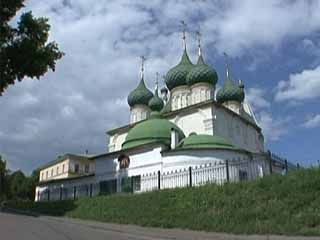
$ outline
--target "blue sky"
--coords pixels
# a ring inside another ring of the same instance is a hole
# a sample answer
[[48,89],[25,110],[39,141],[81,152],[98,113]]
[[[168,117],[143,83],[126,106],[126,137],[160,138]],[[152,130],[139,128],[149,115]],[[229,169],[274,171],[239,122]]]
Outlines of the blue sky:
[[0,99],[0,107],[2,111],[0,118],[0,151],[11,169],[21,169],[29,173],[32,169],[65,153],[84,153],[87,148],[92,153],[100,153],[106,151],[106,130],[127,123],[129,119],[129,110],[126,100],[129,91],[137,85],[139,73],[139,55],[146,55],[146,80],[148,87],[153,88],[155,72],[165,73],[178,62],[181,54],[181,28],[179,23],[182,19],[188,24],[187,43],[189,54],[194,62],[196,58],[196,42],[195,31],[200,28],[203,36],[203,50],[205,59],[217,70],[219,77],[218,86],[223,83],[225,76],[223,52],[227,52],[230,57],[231,73],[234,80],[243,79],[246,89],[246,99],[252,104],[266,139],[266,147],[293,162],[298,162],[306,165],[315,164],[320,157],[319,147],[320,125],[320,39],[320,1],[249,1],[117,1],[71,0],[40,1],[29,0],[22,11],[32,10],[35,16],[49,16],[51,27],[50,39],[57,42],[66,55],[58,64],[55,73],[49,72],[39,81],[29,79],[10,87]]

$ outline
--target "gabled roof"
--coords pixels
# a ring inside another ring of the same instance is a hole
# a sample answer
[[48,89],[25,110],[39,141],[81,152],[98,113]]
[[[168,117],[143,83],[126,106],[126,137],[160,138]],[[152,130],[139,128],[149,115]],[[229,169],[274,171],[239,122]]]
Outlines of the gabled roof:
[[[213,105],[224,110],[226,112],[234,116],[239,118],[242,121],[256,129],[257,131],[261,132],[261,128],[253,121],[247,117],[242,116],[234,112],[221,104],[217,103],[215,100],[211,99],[210,100],[191,105],[187,106],[187,107],[167,112],[162,112],[163,119],[164,118],[174,116],[180,114],[180,113],[189,111],[200,107],[204,107],[209,105]],[[107,134],[112,135],[116,133],[126,132],[131,128],[135,126],[138,122],[137,123],[125,125],[124,126],[112,129],[106,132]],[[166,107],[167,106],[163,107],[166,108]]]

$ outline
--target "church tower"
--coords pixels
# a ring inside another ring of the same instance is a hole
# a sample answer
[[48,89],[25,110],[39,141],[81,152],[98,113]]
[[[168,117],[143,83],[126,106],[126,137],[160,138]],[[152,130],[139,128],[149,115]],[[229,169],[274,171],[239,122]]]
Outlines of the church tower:
[[223,86],[217,93],[216,100],[223,105],[229,109],[240,115],[243,109],[243,102],[245,97],[244,90],[244,86],[241,80],[238,84],[234,83],[230,76],[230,72],[228,62],[226,65],[226,79]]
[[198,59],[197,63],[191,70],[188,74],[186,79],[187,83],[190,87],[191,94],[190,95],[190,104],[195,104],[209,100],[213,98],[215,90],[215,86],[218,80],[217,72],[211,67],[205,63],[203,58],[201,46],[201,35],[199,31],[197,32],[198,40]]
[[166,85],[170,92],[171,106],[171,110],[175,110],[186,107],[186,106],[190,105],[189,99],[189,95],[190,91],[189,87],[187,84],[186,79],[188,74],[195,65],[190,61],[187,51],[186,42],[186,25],[182,20],[183,30],[183,35],[182,39],[183,45],[183,53],[180,61],[177,65],[170,69],[166,75],[165,80]]
[[130,107],[130,124],[132,124],[148,118],[150,114],[150,109],[148,105],[150,100],[153,96],[152,92],[146,87],[144,80],[144,63],[145,59],[142,55],[141,60],[141,64],[140,81],[138,85],[129,95],[127,100]]

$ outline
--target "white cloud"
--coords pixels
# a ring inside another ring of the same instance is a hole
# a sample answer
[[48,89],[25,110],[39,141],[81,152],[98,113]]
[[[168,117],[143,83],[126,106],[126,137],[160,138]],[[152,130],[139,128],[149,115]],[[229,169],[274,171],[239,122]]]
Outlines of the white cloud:
[[[106,150],[105,133],[106,129],[126,124],[129,119],[126,101],[127,94],[138,84],[139,61],[138,57],[143,54],[148,58],[146,65],[146,83],[152,89],[156,71],[163,74],[179,60],[181,52],[181,37],[179,21],[183,19],[188,23],[188,50],[194,61],[196,52],[196,41],[193,32],[200,26],[203,33],[204,51],[207,58],[214,58],[216,54],[225,51],[232,56],[259,56],[259,63],[264,61],[265,48],[271,51],[278,48],[288,37],[300,37],[320,29],[319,1],[288,1],[280,3],[276,0],[264,1],[218,1],[129,1],[64,0],[46,1],[31,0],[26,2],[27,7],[23,11],[32,10],[35,15],[48,17],[51,25],[50,39],[55,40],[66,55],[58,64],[55,73],[50,72],[39,81],[28,80],[9,87],[0,100],[1,113],[0,118],[0,152],[6,155],[12,166],[19,166],[25,170],[29,170],[66,152],[81,152],[89,148],[90,152],[102,152]],[[263,112],[261,118],[266,130],[272,133],[272,140],[282,135],[278,120]],[[264,91],[249,88],[248,96],[255,108],[263,109],[268,107],[268,103],[264,98]],[[256,63],[250,66],[253,71],[256,67]]]
[[320,66],[313,69],[308,69],[304,70],[300,73],[294,74],[290,74],[289,80],[285,81],[280,81],[277,86],[275,98],[276,101],[293,100],[303,100],[312,99],[320,97]]
[[314,116],[307,119],[303,124],[304,127],[307,128],[315,128],[320,126],[320,114],[318,114],[314,115]]
[[270,102],[267,101],[265,95],[265,90],[264,90],[260,88],[249,88],[246,94],[245,98],[252,107],[254,111],[260,110],[261,109],[270,107]]
[[287,124],[290,118],[289,117],[285,118],[275,118],[271,112],[270,113],[270,108],[271,104],[266,98],[266,94],[265,90],[255,87],[257,88],[249,88],[246,94],[246,100],[251,106],[254,112],[258,122],[259,126],[260,126],[265,137],[266,142],[271,141],[278,141],[282,137],[287,134],[288,130]]
[[290,117],[282,118],[275,118],[268,112],[263,111],[257,114],[258,121],[265,137],[266,142],[271,141],[278,141],[280,138],[288,133],[288,124],[290,120]]
[[277,47],[284,41],[290,37],[302,36],[319,29],[320,23],[320,17],[318,13],[320,9],[320,1],[291,1],[279,2],[278,0],[258,1],[245,0],[243,1],[229,1],[232,5],[216,14],[205,22],[205,29],[216,33],[214,38],[220,51],[226,51],[234,55],[240,55],[247,51],[251,51],[252,47],[267,46]]

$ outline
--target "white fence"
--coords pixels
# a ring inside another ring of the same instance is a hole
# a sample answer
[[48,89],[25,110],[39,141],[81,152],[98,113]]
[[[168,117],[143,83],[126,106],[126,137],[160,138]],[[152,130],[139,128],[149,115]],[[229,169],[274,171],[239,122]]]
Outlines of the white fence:
[[219,184],[220,185],[226,182],[234,182],[246,180],[252,180],[265,175],[270,174],[269,165],[266,161],[249,160],[245,161],[230,161],[226,160],[218,163],[199,166],[168,172],[161,173],[160,171],[144,175],[141,176],[141,187],[140,192],[151,191],[158,189],[163,189],[192,186],[199,186],[211,183]]
[[156,172],[143,175],[126,177],[119,174],[117,179],[112,179],[109,178],[99,182],[93,178],[80,183],[76,181],[70,182],[64,186],[54,183],[50,185],[39,187],[39,191],[37,191],[37,201],[51,201],[71,199],[76,199],[80,197],[91,197],[100,194],[110,194],[118,192],[144,192],[162,189],[185,187],[192,186],[199,186],[207,184],[223,184],[226,182],[236,182],[256,179],[272,173],[285,173],[290,169],[298,168],[292,164],[288,164],[287,160],[277,157],[269,153],[270,154],[250,160],[227,160],[210,164],[193,167],[167,172]]

